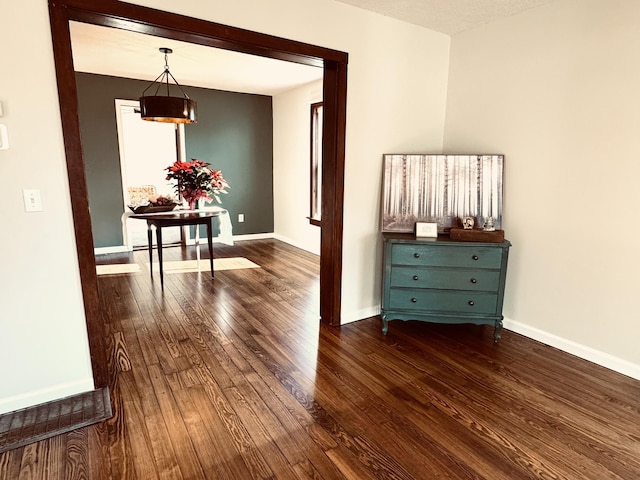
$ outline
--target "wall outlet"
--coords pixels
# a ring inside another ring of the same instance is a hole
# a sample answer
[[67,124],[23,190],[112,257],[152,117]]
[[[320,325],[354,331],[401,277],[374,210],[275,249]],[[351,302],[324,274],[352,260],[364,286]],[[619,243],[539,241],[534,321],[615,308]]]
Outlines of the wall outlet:
[[244,222],[244,214],[238,214],[238,222],[240,223]]
[[23,190],[24,203],[26,212],[36,212],[43,211],[42,202],[41,197],[40,190],[30,189],[28,190]]

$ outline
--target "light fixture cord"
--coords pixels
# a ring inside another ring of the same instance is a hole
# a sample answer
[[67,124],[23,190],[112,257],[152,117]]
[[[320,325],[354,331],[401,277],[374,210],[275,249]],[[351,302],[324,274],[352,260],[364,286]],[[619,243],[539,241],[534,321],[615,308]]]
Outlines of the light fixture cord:
[[166,83],[167,96],[170,96],[170,78],[174,82],[182,94],[185,99],[191,99],[187,94],[182,87],[171,73],[169,69],[168,60],[168,52],[164,52],[165,60],[165,64],[164,71],[153,81],[148,85],[142,93],[142,96],[145,96],[146,92],[155,84],[156,88],[154,95],[156,95],[161,87],[163,82],[167,82]]
[[171,75],[169,70],[168,59],[168,52],[165,51],[164,56],[165,60],[164,75],[165,73],[166,84],[167,96],[171,95],[170,94],[169,89],[169,76]]

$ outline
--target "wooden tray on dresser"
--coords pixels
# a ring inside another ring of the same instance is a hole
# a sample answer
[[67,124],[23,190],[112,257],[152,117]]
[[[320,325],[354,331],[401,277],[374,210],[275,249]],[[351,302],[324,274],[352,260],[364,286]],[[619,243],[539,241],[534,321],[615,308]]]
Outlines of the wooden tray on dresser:
[[499,243],[504,242],[504,230],[487,231],[476,229],[470,229],[452,228],[450,231],[450,236],[451,240],[460,241],[480,242]]

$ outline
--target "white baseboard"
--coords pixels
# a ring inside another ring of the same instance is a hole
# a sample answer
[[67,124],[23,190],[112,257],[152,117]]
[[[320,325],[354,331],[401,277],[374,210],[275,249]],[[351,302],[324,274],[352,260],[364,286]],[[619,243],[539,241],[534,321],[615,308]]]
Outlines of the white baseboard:
[[375,316],[380,315],[381,311],[380,306],[371,307],[359,310],[341,314],[341,325],[354,322],[365,319]]
[[47,388],[9,397],[0,399],[0,414],[2,414],[45,403],[81,393],[93,390],[94,386],[93,378],[90,377],[73,382],[57,385]]
[[[624,360],[614,356],[583,345],[527,325],[505,318],[503,322],[504,328],[519,334],[578,357],[635,379],[640,380],[640,365]],[[341,324],[345,324],[372,317],[380,314],[381,309],[380,305],[356,311],[346,313],[341,315]]]
[[316,255],[320,255],[320,251],[314,251],[307,246],[293,240],[287,237],[283,236],[279,234],[275,234],[274,238],[281,241],[300,249]]
[[[234,235],[232,236],[233,241],[254,240],[267,239],[274,238],[274,233],[260,233],[258,234]],[[206,246],[207,242],[207,237],[200,237],[199,242],[201,246]],[[195,239],[188,239],[186,243],[189,245],[195,245]],[[214,237],[214,243],[223,243],[222,241]]]
[[94,248],[94,255],[107,254],[119,253],[123,253],[132,251],[132,249],[125,246],[114,246],[110,247],[100,247]]
[[553,347],[614,371],[638,380],[640,380],[640,365],[624,360],[614,356],[583,345],[510,319],[504,318],[504,328],[532,339],[536,340]]
[[233,240],[236,241],[253,240],[270,239],[275,238],[275,234],[272,232],[268,233],[251,234],[239,235],[233,235]]
[[[132,252],[133,248],[125,246],[113,246],[109,247],[100,247],[94,248],[94,255]],[[261,233],[259,234],[236,235],[232,236],[234,241],[267,239],[275,238],[274,233]],[[207,241],[207,237],[200,237],[200,245],[206,246]],[[187,239],[186,244],[189,245],[195,245],[195,239]],[[214,243],[222,243],[218,238],[213,238]]]

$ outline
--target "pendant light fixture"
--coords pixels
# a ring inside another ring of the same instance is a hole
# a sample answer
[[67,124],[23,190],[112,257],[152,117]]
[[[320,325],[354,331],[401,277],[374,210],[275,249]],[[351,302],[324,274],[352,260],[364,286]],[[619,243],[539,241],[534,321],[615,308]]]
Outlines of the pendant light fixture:
[[[163,47],[159,49],[165,55],[165,65],[164,70],[143,92],[139,100],[141,117],[144,120],[171,123],[197,123],[197,105],[195,101],[189,98],[172,74],[170,73],[168,63],[168,54],[172,53],[172,49]],[[181,97],[170,96],[169,88],[171,79],[182,93]],[[155,92],[151,95],[146,95],[146,92],[155,86]],[[157,94],[166,85],[166,95]]]

